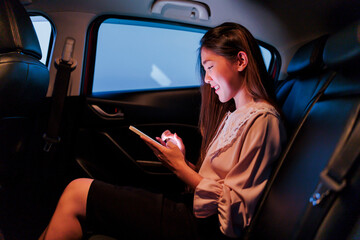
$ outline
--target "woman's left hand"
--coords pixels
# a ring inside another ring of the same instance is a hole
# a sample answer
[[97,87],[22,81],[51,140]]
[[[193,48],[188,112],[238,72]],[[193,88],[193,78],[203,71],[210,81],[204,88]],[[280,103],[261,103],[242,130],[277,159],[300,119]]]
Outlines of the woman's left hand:
[[163,145],[161,146],[159,145],[150,141],[144,137],[141,137],[153,151],[154,153],[161,162],[172,171],[175,173],[185,167],[187,167],[186,160],[185,162],[184,149],[182,152],[180,149],[173,141],[169,141],[165,142],[160,138],[159,137],[155,138]]
[[154,153],[162,163],[172,171],[172,172],[189,186],[195,190],[196,187],[203,178],[192,168],[186,163],[185,156],[185,149],[182,140],[175,134],[173,134],[169,131],[164,131],[163,136],[165,141],[158,137],[156,138],[162,145],[152,142],[142,136],[141,137],[153,151]]

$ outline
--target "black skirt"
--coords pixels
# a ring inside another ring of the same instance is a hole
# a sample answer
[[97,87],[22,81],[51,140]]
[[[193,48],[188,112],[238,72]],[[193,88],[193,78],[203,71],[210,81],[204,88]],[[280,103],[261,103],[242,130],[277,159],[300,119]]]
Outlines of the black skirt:
[[170,240],[213,239],[227,239],[219,230],[219,223],[216,215],[205,219],[198,219],[193,215],[192,206],[193,195],[189,194],[167,195],[155,193],[142,189],[132,187],[118,186],[105,183],[100,181],[94,180],[90,188],[88,196],[87,205],[86,220],[83,225],[85,230],[91,234],[101,234],[111,236],[120,239],[155,239],[159,240],[163,239]]

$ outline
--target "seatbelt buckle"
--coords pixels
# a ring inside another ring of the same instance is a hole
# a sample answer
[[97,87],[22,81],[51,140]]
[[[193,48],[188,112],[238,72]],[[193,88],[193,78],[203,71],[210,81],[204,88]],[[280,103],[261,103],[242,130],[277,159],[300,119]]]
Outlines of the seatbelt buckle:
[[43,134],[43,139],[45,140],[45,144],[43,149],[45,152],[49,152],[50,151],[53,144],[58,143],[60,142],[61,138],[59,137],[48,137],[46,133]]
[[309,201],[314,206],[319,205],[328,194],[332,191],[338,192],[342,190],[345,186],[347,181],[343,180],[340,184],[331,178],[328,174],[328,170],[324,169],[320,174],[320,181],[317,186],[316,189],[310,198]]

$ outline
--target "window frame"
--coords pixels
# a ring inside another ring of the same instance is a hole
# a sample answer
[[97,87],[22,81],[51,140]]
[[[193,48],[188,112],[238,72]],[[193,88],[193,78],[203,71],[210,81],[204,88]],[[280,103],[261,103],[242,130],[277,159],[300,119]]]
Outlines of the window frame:
[[270,51],[271,56],[271,60],[269,65],[268,72],[270,77],[274,82],[278,81],[279,76],[281,68],[281,58],[280,54],[276,48],[269,44],[260,40],[257,40],[258,44],[263,47]]
[[[105,21],[110,18],[114,18],[122,20],[131,20],[148,22],[159,23],[183,27],[187,27],[202,30],[209,30],[211,27],[201,26],[185,23],[181,23],[173,21],[136,17],[117,15],[103,15],[94,19],[90,24],[88,28],[86,37],[85,48],[82,77],[81,82],[80,95],[89,96],[93,96],[92,90],[94,78],[96,51],[98,36],[98,32],[101,24]],[[272,46],[262,41],[257,40],[258,44],[270,51],[271,56],[271,60],[269,66],[269,73],[272,79],[276,81],[279,75],[280,71],[281,64],[280,55],[276,49]],[[197,86],[193,87],[183,87],[167,89],[148,89],[146,90],[140,89],[137,91],[132,91],[138,93],[143,92],[166,91],[177,89],[192,89],[200,88]],[[118,92],[122,92],[120,89]],[[112,94],[115,92],[111,92],[111,96]]]
[[45,64],[48,68],[49,66],[50,60],[52,55],[53,45],[55,41],[56,33],[55,25],[54,24],[50,18],[46,15],[42,13],[36,12],[30,12],[32,11],[28,12],[29,17],[34,16],[39,16],[44,18],[49,22],[51,27],[51,31],[50,36],[48,49]]

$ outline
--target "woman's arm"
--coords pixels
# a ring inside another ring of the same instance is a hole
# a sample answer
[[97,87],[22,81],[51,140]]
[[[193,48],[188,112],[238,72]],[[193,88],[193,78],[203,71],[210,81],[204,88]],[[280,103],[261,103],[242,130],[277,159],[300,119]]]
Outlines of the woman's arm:
[[[266,184],[271,171],[272,164],[278,157],[281,151],[281,144],[285,137],[283,127],[278,118],[268,114],[260,116],[253,122],[249,122],[249,129],[243,138],[238,138],[231,148],[224,152],[211,161],[212,166],[208,168],[203,168],[202,174],[204,178],[197,186],[195,190],[194,203],[194,213],[196,217],[202,218],[210,216],[214,214],[218,214],[222,232],[228,236],[240,236],[243,227],[249,225],[257,203]],[[221,171],[226,164],[232,161],[235,156],[238,159],[232,167],[228,169],[225,178],[212,179],[207,177],[209,174],[214,175],[213,170],[217,171]]]
[[[202,177],[193,169],[190,162],[186,161],[184,154],[179,148],[178,146],[171,141],[166,142],[162,141],[161,142],[163,146],[160,146],[150,141],[143,137],[141,137],[153,151],[159,160],[168,168],[180,179],[189,186],[194,189],[195,189],[202,179]],[[188,165],[189,162],[191,165]]]

